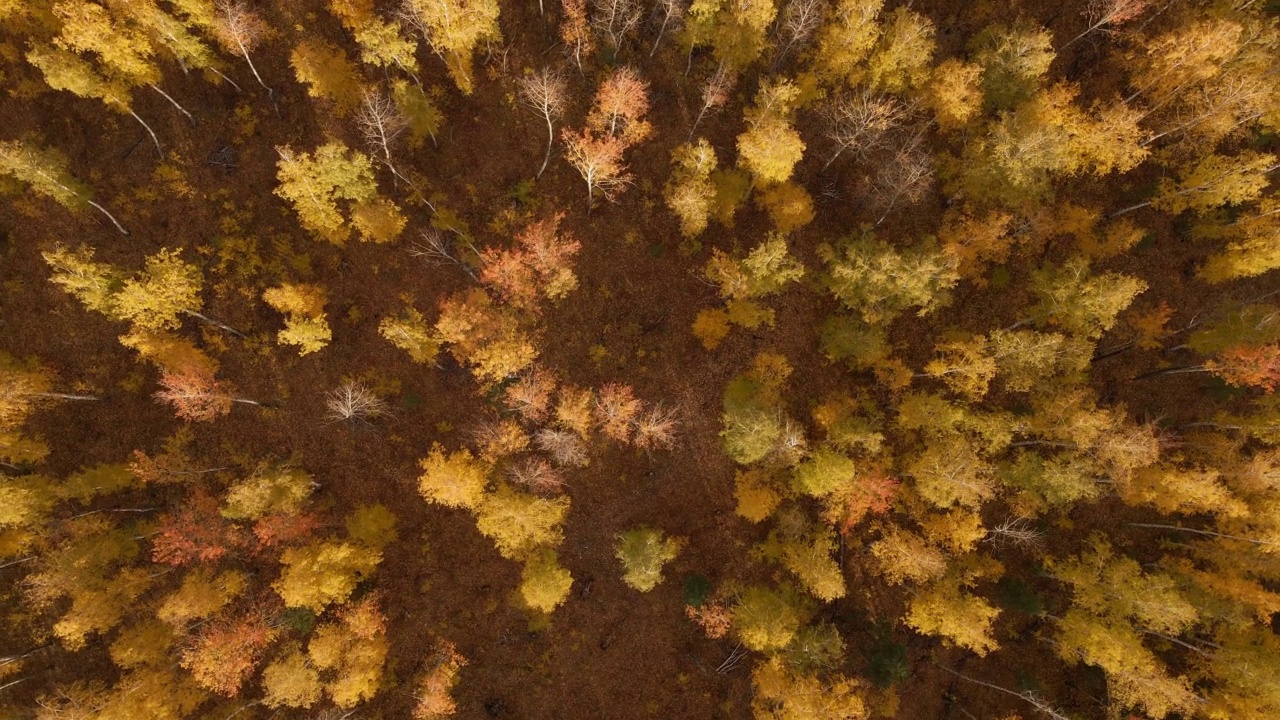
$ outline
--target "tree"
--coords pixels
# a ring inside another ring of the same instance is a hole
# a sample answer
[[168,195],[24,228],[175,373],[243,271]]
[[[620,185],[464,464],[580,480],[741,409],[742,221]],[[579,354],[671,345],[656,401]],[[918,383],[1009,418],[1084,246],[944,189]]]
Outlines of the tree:
[[361,81],[357,68],[348,58],[342,49],[325,41],[307,38],[295,47],[290,56],[290,64],[299,82],[307,85],[308,95],[332,101],[338,114],[345,117],[359,106],[362,98]]
[[608,38],[609,47],[614,56],[619,52],[626,37],[634,32],[643,16],[642,10],[634,0],[592,0],[591,27],[598,34]]
[[925,499],[940,508],[946,508],[956,504],[975,509],[995,494],[994,468],[979,456],[971,442],[958,434],[947,439],[930,443],[906,465],[905,471],[915,482],[915,487]]
[[300,511],[303,505],[317,486],[311,475],[300,469],[282,465],[264,465],[248,477],[233,483],[227,490],[222,516],[235,520],[256,520],[272,514],[294,514]]
[[472,55],[479,44],[501,42],[501,36],[498,23],[500,8],[497,0],[404,0],[403,17],[422,34],[435,53],[443,59],[455,83],[464,95],[469,95],[473,89],[472,66]]
[[674,21],[676,31],[682,29],[685,16],[688,9],[687,4],[682,0],[659,0],[655,7],[654,14],[661,14],[662,20],[649,57],[655,55],[668,26]]
[[1259,205],[1246,211],[1241,218],[1224,227],[1213,227],[1213,233],[1230,240],[1226,247],[1207,258],[1196,274],[1209,283],[1220,283],[1235,279],[1260,275],[1280,267],[1280,243],[1275,242],[1280,235],[1280,201],[1268,198],[1263,200]]
[[746,648],[760,652],[769,652],[786,646],[795,637],[803,621],[802,601],[787,587],[776,590],[761,586],[750,586],[742,592],[732,609],[732,627]]
[[113,298],[112,307],[116,316],[130,321],[139,328],[153,331],[179,328],[181,314],[197,314],[201,306],[200,292],[203,281],[199,268],[180,260],[181,251],[165,249],[147,257],[145,270],[140,276],[126,280]]
[[808,46],[817,30],[821,27],[824,13],[827,9],[826,3],[821,0],[789,0],[777,24],[776,32],[780,41],[771,69],[776,70],[789,56],[793,49],[803,49]]
[[927,17],[904,7],[894,8],[886,20],[876,46],[867,62],[867,79],[872,87],[890,93],[901,93],[918,88],[928,79],[935,46],[933,22]]
[[419,481],[419,491],[427,500],[449,507],[475,510],[484,498],[484,494],[488,481],[488,468],[474,458],[468,449],[455,451],[446,456],[443,447],[433,443],[431,453],[419,463],[423,472]]
[[308,654],[315,667],[330,676],[324,683],[326,691],[337,707],[348,710],[361,702],[372,699],[379,689],[389,644],[386,635],[386,619],[382,613],[376,597],[367,597],[343,608],[337,621],[322,624],[312,636],[308,644]]
[[566,130],[562,134],[562,139],[566,146],[566,160],[580,173],[588,188],[588,207],[596,193],[611,202],[632,180],[622,156],[626,148],[621,139],[613,137],[596,138],[587,130],[577,132]]
[[217,500],[205,492],[197,490],[175,509],[160,518],[156,534],[152,539],[151,561],[157,563],[174,566],[183,566],[195,563],[213,563],[246,544],[246,539],[238,528],[227,521],[220,515]]
[[326,406],[329,416],[334,422],[357,423],[369,424],[369,420],[388,414],[390,410],[388,403],[365,385],[350,379],[345,379],[338,388],[326,394]]
[[691,139],[701,121],[708,111],[724,106],[730,98],[729,94],[736,82],[736,74],[725,65],[720,65],[707,79],[703,84],[700,92],[701,106],[689,133]]
[[641,592],[649,592],[663,580],[662,567],[677,556],[684,544],[684,539],[664,537],[661,531],[642,526],[617,535],[615,555],[625,568],[623,580],[629,586]]
[[914,629],[924,634],[941,636],[951,643],[983,656],[1000,646],[992,635],[992,623],[1000,612],[980,597],[966,593],[954,582],[944,581],[928,589],[919,592],[911,599],[905,622]]
[[860,162],[885,145],[886,135],[909,117],[909,111],[902,103],[891,97],[863,90],[859,92],[840,95],[822,106],[821,112],[826,122],[826,137],[836,145],[836,151],[827,161],[823,168],[829,167],[844,152],[849,152]]
[[381,154],[383,162],[398,176],[392,157],[392,148],[397,142],[400,136],[409,128],[410,120],[393,98],[376,89],[366,89],[361,92],[360,106],[356,116],[357,126],[366,143],[374,150],[375,154]]
[[263,291],[263,300],[273,308],[286,314],[285,328],[276,335],[280,343],[300,346],[299,355],[305,355],[322,349],[331,341],[332,335],[323,310],[327,295],[319,286],[299,284],[285,284]]
[[834,85],[843,81],[860,80],[861,64],[871,52],[882,32],[877,20],[885,0],[837,0],[831,17],[818,33],[817,46],[813,56],[817,71],[828,84]]
[[695,238],[706,229],[717,190],[711,181],[711,174],[716,168],[717,161],[715,151],[706,140],[700,138],[696,145],[687,143],[678,146],[672,153],[672,171],[664,190],[664,198],[668,207],[679,219],[682,233],[687,239]]
[[777,656],[759,664],[752,673],[753,695],[752,706],[755,717],[764,720],[864,720],[869,717],[865,704],[858,693],[861,688],[858,682],[839,674],[834,674],[826,681],[815,675],[803,674],[781,656]]
[[274,90],[266,85],[253,63],[250,53],[270,32],[268,24],[246,7],[246,3],[227,0],[217,0],[217,15],[213,25],[213,33],[215,38],[223,48],[229,52],[237,52],[244,57],[253,74],[261,86],[268,91],[269,98],[275,106]]
[[88,205],[105,215],[121,234],[128,236],[129,232],[100,204],[93,200],[91,189],[72,176],[67,166],[67,160],[57,150],[41,148],[23,141],[0,141],[0,174],[7,175],[26,185],[37,194],[49,197],[69,210],[76,211]]
[[923,103],[933,112],[935,120],[942,131],[950,131],[962,128],[979,115],[982,103],[982,94],[980,86],[983,70],[982,66],[950,58],[935,66],[931,79],[924,89]]
[[425,138],[430,137],[434,145],[436,141],[436,134],[444,120],[444,115],[426,95],[420,86],[409,83],[403,79],[392,80],[392,97],[399,113],[406,120],[409,137],[408,145],[413,149],[422,145]]
[[767,33],[777,14],[777,7],[772,0],[745,0],[734,2],[727,0],[693,0],[688,11],[682,42],[692,51],[696,47],[710,46],[719,65],[735,71],[745,70],[761,56],[769,45]]
[[299,708],[309,708],[321,699],[323,688],[318,671],[307,657],[295,648],[264,668],[262,678],[264,693],[263,703],[270,708],[286,707]]
[[244,683],[253,673],[263,653],[279,631],[271,627],[263,616],[256,614],[216,621],[204,627],[181,653],[180,665],[190,671],[200,687],[228,697],[235,697]]
[[580,131],[563,130],[563,137],[566,144],[566,158],[579,172],[588,185],[588,210],[590,210],[592,196],[597,191],[609,201],[631,181],[622,157],[627,149],[647,137],[651,130],[651,125],[643,119],[649,108],[648,86],[631,67],[622,66],[609,75],[599,86],[587,119],[587,126]]
[[216,377],[212,368],[202,364],[191,364],[174,368],[165,368],[162,372],[159,381],[162,389],[154,394],[157,398],[172,405],[178,417],[184,420],[197,422],[210,421],[229,413],[233,403],[237,400]]
[[568,100],[567,90],[564,78],[559,72],[548,67],[543,67],[540,71],[522,77],[519,81],[519,93],[521,102],[537,112],[546,123],[548,130],[547,148],[543,162],[535,178],[539,178],[545,170],[549,160],[554,140],[554,121],[558,120],[564,113]]
[[[279,184],[274,193],[292,204],[304,227],[336,245],[342,245],[350,235],[350,228],[344,219],[340,201],[351,203],[351,208],[378,200],[370,157],[348,148],[340,142],[330,142],[316,149],[315,154],[297,153],[287,146],[276,149],[280,157],[277,176]],[[362,239],[379,239],[362,232]],[[391,204],[395,214],[400,212]]]
[[356,543],[328,539],[314,541],[305,546],[287,548],[280,559],[284,569],[272,585],[287,607],[307,608],[319,614],[329,604],[345,602],[363,579],[372,573],[383,557],[381,551]]
[[537,357],[537,352],[531,340],[521,329],[519,320],[511,308],[496,304],[481,288],[449,296],[441,305],[441,312],[435,328],[440,340],[451,345],[451,350],[460,362],[471,363],[474,376],[484,384],[493,385],[519,373],[530,365]]
[[1020,20],[1010,25],[993,25],[977,35],[972,42],[973,50],[972,59],[981,69],[981,87],[988,108],[994,110],[1008,110],[1026,101],[1039,89],[1055,57],[1052,47],[1052,36],[1046,29],[1029,21]]
[[493,287],[508,302],[518,307],[532,309],[541,296],[549,300],[560,300],[577,286],[578,281],[571,264],[582,245],[569,234],[559,228],[564,216],[562,212],[548,218],[533,222],[516,235],[517,247],[509,250],[487,249],[480,254],[483,267],[481,281]]
[[925,374],[940,379],[954,392],[977,402],[987,393],[990,383],[997,373],[997,361],[989,352],[986,339],[979,336],[964,340],[958,340],[940,344],[935,347],[936,357],[925,366]]
[[591,52],[594,48],[593,38],[588,21],[586,6],[586,0],[561,0],[563,12],[563,19],[560,26],[560,37],[565,46],[565,52],[572,55],[580,71],[582,70],[582,54]]
[[801,493],[815,497],[825,497],[841,486],[853,482],[857,474],[855,462],[851,458],[826,447],[816,450],[802,463],[793,468],[792,487]]
[[1109,34],[1115,32],[1115,28],[1139,17],[1146,10],[1151,0],[1091,0],[1082,13],[1088,25],[1082,32],[1063,45],[1063,49],[1097,31]]
[[[1165,179],[1160,185],[1156,197],[1146,204],[1174,215],[1190,210],[1200,213],[1225,205],[1236,205],[1255,199],[1269,184],[1268,173],[1278,167],[1275,155],[1246,151],[1235,156],[1207,155],[1182,174],[1176,182]],[[1122,213],[1134,208],[1125,208]]]
[[58,245],[51,251],[42,252],[42,256],[54,272],[49,281],[60,286],[92,311],[100,312],[110,317],[116,317],[115,299],[124,280],[121,273],[109,264],[94,262],[94,251],[92,247],[82,246],[74,250]]
[[86,401],[97,400],[97,397],[51,392],[52,380],[48,371],[33,363],[20,363],[4,353],[0,353],[0,431],[18,428],[34,408],[37,403],[45,399],[61,399]]
[[1045,266],[1032,274],[1031,289],[1041,301],[1032,308],[1032,315],[1038,322],[1058,326],[1072,334],[1089,339],[1097,339],[1115,324],[1117,315],[1128,306],[1135,297],[1147,289],[1147,284],[1139,279],[1116,273],[1093,274],[1085,260],[1077,259],[1068,260],[1062,267]]
[[789,179],[795,166],[801,159],[806,146],[792,125],[791,120],[801,96],[801,89],[788,79],[762,81],[753,104],[744,112],[749,129],[738,136],[739,165],[751,173],[759,182],[767,184],[784,182]]
[[434,362],[439,352],[440,341],[422,314],[412,307],[406,307],[399,314],[386,316],[379,324],[379,333],[397,347],[407,352],[413,362],[421,364]]
[[457,651],[453,644],[439,639],[428,663],[428,670],[418,683],[420,689],[414,696],[418,701],[413,712],[413,720],[434,720],[454,714],[457,708],[449,693],[458,680],[458,673],[468,663]]
[[559,565],[556,552],[548,548],[541,548],[532,552],[526,560],[522,572],[522,580],[519,589],[522,598],[528,607],[538,612],[549,614],[567,599],[572,585],[572,576],[568,570]]
[[835,533],[828,527],[815,525],[811,526],[802,519],[784,516],[779,522],[779,528],[772,533],[761,549],[763,556],[779,563],[796,577],[807,592],[825,603],[846,596],[846,588],[840,564],[832,558],[832,554],[837,548]]
[[518,491],[506,484],[500,484],[495,492],[486,493],[476,509],[477,517],[477,527],[481,533],[492,540],[502,556],[511,559],[524,559],[540,547],[559,544],[563,539],[562,525],[569,508],[569,499],[565,497],[544,498]]
[[832,293],[848,308],[860,313],[865,321],[872,324],[887,323],[907,309],[918,307],[917,316],[924,316],[949,303],[949,291],[959,280],[954,258],[942,252],[932,243],[923,241],[910,248],[899,250],[869,234],[848,240],[842,253],[833,253],[827,258],[828,274],[826,281]]
[[196,568],[184,576],[182,584],[175,592],[167,596],[157,611],[157,618],[171,625],[184,626],[193,621],[212,616],[241,594],[247,586],[248,579],[244,574],[236,571],[228,571],[216,576],[202,568]]

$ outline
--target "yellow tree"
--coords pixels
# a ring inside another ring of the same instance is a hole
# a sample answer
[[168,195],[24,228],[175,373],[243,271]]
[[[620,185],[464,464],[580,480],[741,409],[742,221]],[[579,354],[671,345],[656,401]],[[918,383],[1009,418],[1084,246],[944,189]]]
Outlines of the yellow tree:
[[905,7],[897,7],[887,18],[876,47],[867,63],[867,78],[872,87],[890,93],[902,93],[922,86],[929,77],[932,58],[935,47],[935,27],[930,19]]
[[563,538],[562,526],[569,509],[569,499],[565,497],[546,498],[519,491],[506,484],[500,484],[495,492],[487,493],[476,509],[477,517],[477,526],[481,533],[492,540],[501,554],[510,559],[525,558],[538,547],[559,544]]
[[525,560],[519,590],[522,598],[529,608],[542,613],[550,613],[567,599],[572,585],[572,577],[569,571],[559,564],[556,552],[549,548],[539,548],[531,553]]
[[625,568],[623,579],[626,584],[641,592],[649,592],[663,580],[662,567],[675,558],[684,544],[684,539],[664,537],[661,531],[646,527],[639,527],[621,534],[617,538],[615,555]]
[[795,166],[802,158],[806,145],[792,125],[792,118],[801,98],[801,90],[795,83],[785,78],[762,81],[753,103],[745,112],[748,129],[737,137],[739,165],[749,172],[762,184],[782,183],[789,179]]
[[828,20],[818,32],[813,58],[817,73],[829,84],[834,85],[844,81],[860,80],[863,71],[862,64],[880,37],[882,30],[877,20],[885,0],[837,0]]
[[672,171],[664,190],[664,198],[668,207],[679,218],[682,234],[689,239],[697,237],[707,226],[716,193],[710,174],[716,169],[717,160],[715,151],[705,139],[700,138],[696,144],[684,143],[672,152]]
[[455,83],[464,94],[471,94],[473,87],[472,56],[479,44],[501,42],[501,35],[498,24],[500,9],[498,0],[405,0],[405,17],[425,38],[435,53],[443,59]]
[[344,116],[355,110],[362,100],[361,80],[356,67],[348,58],[342,49],[322,40],[308,38],[297,44],[290,57],[290,63],[299,82],[307,85],[309,96],[331,100],[338,113]]
[[49,197],[70,210],[76,211],[87,205],[97,210],[107,217],[120,233],[128,236],[129,232],[100,204],[93,200],[91,189],[71,175],[64,155],[51,148],[40,148],[32,143],[21,141],[0,141],[0,174],[5,174],[28,186],[35,193]]
[[361,240],[384,242],[400,232],[396,229],[389,238],[376,230],[382,227],[403,228],[399,207],[378,196],[372,163],[368,156],[335,141],[320,146],[314,154],[297,153],[287,146],[275,148],[280,158],[277,167],[278,186],[274,193],[292,204],[304,227],[336,245],[342,245],[350,235],[351,223],[360,229]]
[[434,443],[429,455],[418,463],[423,472],[419,481],[419,492],[428,500],[445,506],[475,510],[483,499],[488,480],[489,469],[483,462],[476,460],[468,449],[457,450],[446,455],[442,446]]
[[720,66],[735,70],[744,70],[759,58],[769,45],[767,33],[777,13],[777,7],[772,0],[693,0],[688,9],[681,41],[691,49],[709,45]]
[[272,585],[287,607],[306,608],[318,613],[330,604],[346,602],[360,582],[371,574],[382,559],[382,551],[361,544],[333,539],[313,541],[309,544],[286,549],[281,558],[283,569],[280,576]]
[[943,581],[916,594],[910,601],[905,619],[906,624],[923,634],[940,636],[959,647],[970,650],[981,656],[999,647],[992,634],[992,623],[1000,612],[980,597],[964,592],[956,582]]
[[270,288],[263,292],[263,300],[273,308],[286,314],[285,328],[278,332],[278,342],[299,346],[299,355],[305,355],[323,349],[333,337],[323,309],[326,299],[325,291],[318,286],[299,284],[285,284],[278,287]]

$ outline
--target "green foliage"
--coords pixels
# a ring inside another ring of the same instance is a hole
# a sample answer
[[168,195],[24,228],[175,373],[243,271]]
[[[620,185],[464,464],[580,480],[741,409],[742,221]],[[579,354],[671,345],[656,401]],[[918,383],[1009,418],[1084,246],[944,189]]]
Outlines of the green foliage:
[[640,526],[619,535],[615,555],[624,565],[625,571],[623,579],[626,584],[641,592],[649,592],[663,580],[662,567],[675,558],[684,544],[684,540],[677,538],[664,538],[662,531]]
[[1033,273],[1030,286],[1040,301],[1032,310],[1032,315],[1040,323],[1060,327],[1074,335],[1096,340],[1114,325],[1118,314],[1128,306],[1135,297],[1147,289],[1147,284],[1139,279],[1117,273],[1096,274],[1091,271],[1087,262],[1081,259],[1071,259],[1060,267],[1046,266]]
[[953,259],[939,250],[933,241],[926,239],[903,251],[868,234],[845,242],[840,252],[831,252],[826,259],[828,267],[826,282],[832,293],[849,309],[859,313],[866,322],[873,325],[889,323],[898,315],[913,307],[919,308],[916,314],[923,317],[950,302],[950,289],[960,280]]

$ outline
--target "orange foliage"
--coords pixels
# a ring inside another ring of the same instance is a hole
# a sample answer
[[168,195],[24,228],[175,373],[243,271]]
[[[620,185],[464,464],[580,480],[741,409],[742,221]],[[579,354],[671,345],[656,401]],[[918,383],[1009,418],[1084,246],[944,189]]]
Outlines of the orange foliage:
[[418,720],[428,720],[455,714],[457,709],[456,704],[449,692],[456,683],[459,670],[468,663],[457,651],[455,645],[442,639],[438,644],[433,661],[433,666],[421,680],[419,693],[415,695],[419,701],[413,712],[413,719]]
[[869,514],[877,515],[887,512],[891,507],[900,483],[899,479],[877,472],[866,477],[859,477],[853,482],[841,484],[827,499],[823,516],[826,521],[836,525],[841,534],[847,536],[860,521]]
[[258,550],[292,544],[309,538],[322,524],[320,517],[312,513],[269,515],[261,518],[254,524],[253,532],[258,542]]
[[546,417],[550,409],[552,396],[556,388],[557,382],[553,374],[548,371],[538,368],[524,375],[516,382],[505,389],[503,400],[506,407],[518,413],[530,422],[539,422]]
[[182,566],[197,562],[204,563],[216,561],[227,553],[243,545],[244,539],[236,527],[222,518],[219,512],[218,500],[202,490],[196,490],[190,498],[177,510],[162,517],[159,530],[152,541],[152,562],[175,566]]
[[630,438],[632,422],[641,409],[641,402],[635,398],[631,387],[615,383],[609,383],[600,388],[596,402],[596,417],[604,433],[611,438],[623,442]]
[[562,297],[577,285],[577,279],[569,265],[581,246],[571,236],[557,232],[564,213],[559,213],[551,218],[533,223],[515,238],[519,247],[507,250],[491,248],[480,253],[484,266],[482,281],[495,287],[503,298],[517,306],[531,307],[541,294],[552,300]]
[[175,370],[165,369],[161,376],[160,383],[163,388],[154,395],[158,398],[172,404],[178,417],[188,421],[207,421],[229,413],[233,402],[233,397],[220,387],[218,381],[211,370],[205,367],[191,365]]
[[1223,351],[1216,360],[1206,363],[1205,367],[1219,376],[1231,385],[1257,387],[1268,393],[1274,392],[1280,384],[1280,343],[1258,347],[1250,347],[1236,346]]
[[180,664],[191,672],[196,681],[205,689],[233,698],[254,671],[259,660],[276,633],[261,615],[251,614],[235,620],[224,620],[209,624],[182,653]]
[[699,625],[709,639],[718,639],[726,636],[731,627],[732,621],[732,616],[728,608],[720,603],[708,601],[699,607],[685,605],[685,613],[688,618]]

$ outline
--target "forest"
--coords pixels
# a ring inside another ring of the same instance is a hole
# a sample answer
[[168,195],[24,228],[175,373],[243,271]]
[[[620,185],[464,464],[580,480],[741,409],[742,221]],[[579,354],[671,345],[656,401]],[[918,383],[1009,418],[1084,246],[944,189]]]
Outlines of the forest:
[[874,720],[1276,720],[1280,712],[1280,0],[0,0],[0,717],[18,720],[391,720],[400,718]]

